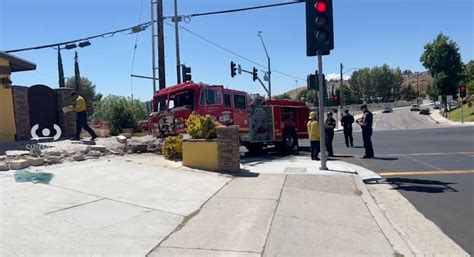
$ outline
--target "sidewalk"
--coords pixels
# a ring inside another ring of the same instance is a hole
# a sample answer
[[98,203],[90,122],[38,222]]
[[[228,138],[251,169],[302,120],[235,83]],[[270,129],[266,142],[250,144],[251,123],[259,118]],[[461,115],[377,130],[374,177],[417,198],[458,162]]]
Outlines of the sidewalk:
[[287,157],[279,159],[246,159],[239,177],[185,168],[180,162],[173,162],[153,154],[107,156],[102,158],[28,169],[51,172],[55,175],[50,184],[16,183],[13,178],[13,171],[0,172],[0,229],[0,256],[65,255],[88,256],[301,256],[397,256],[401,254],[408,256],[428,254],[447,253],[451,256],[465,256],[464,252],[434,224],[423,216],[397,192],[382,184],[370,194],[361,178],[378,180],[378,175],[366,169],[340,161],[328,161],[329,171],[319,171],[319,163],[300,156]]
[[355,256],[359,255],[372,256],[396,256],[399,252],[408,257],[412,254],[392,230],[392,243],[387,238],[388,231],[384,233],[382,228],[390,230],[391,228],[382,222],[378,224],[362,196],[368,194],[363,185],[355,182],[360,178],[353,175],[338,175],[334,176],[318,175],[259,175],[258,177],[236,178],[223,188],[184,224],[153,250],[149,256]]
[[452,121],[448,119],[441,115],[439,110],[433,110],[431,114],[428,116],[436,123],[442,125],[462,126],[474,126],[474,122],[464,122],[464,123]]

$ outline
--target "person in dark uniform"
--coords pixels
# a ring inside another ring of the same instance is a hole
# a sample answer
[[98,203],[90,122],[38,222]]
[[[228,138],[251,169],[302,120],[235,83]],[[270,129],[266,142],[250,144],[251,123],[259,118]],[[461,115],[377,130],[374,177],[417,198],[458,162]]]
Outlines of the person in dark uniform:
[[363,116],[362,118],[357,120],[357,123],[361,126],[362,130],[362,134],[365,151],[365,156],[364,154],[363,158],[373,158],[374,156],[374,152],[372,143],[371,138],[372,134],[373,114],[368,110],[367,105],[365,105],[365,104],[361,106],[361,110],[363,111]]
[[345,110],[344,112],[344,116],[341,119],[341,124],[343,127],[343,132],[344,134],[346,147],[353,147],[352,125],[354,122],[354,118],[349,112],[349,110]]
[[332,112],[328,112],[327,114],[327,118],[325,122],[325,131],[326,137],[325,135],[326,143],[326,149],[328,153],[328,157],[334,157],[333,146],[332,148],[332,143],[334,136],[334,129],[336,125],[336,121],[332,116]]

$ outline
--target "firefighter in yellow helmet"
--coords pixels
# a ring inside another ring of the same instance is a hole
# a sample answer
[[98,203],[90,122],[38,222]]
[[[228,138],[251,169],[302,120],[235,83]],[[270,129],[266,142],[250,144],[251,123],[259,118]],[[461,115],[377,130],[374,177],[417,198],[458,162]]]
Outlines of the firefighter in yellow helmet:
[[316,113],[314,112],[310,112],[309,116],[309,120],[307,124],[307,129],[309,137],[311,149],[311,159],[314,160],[320,160],[318,156],[320,151],[320,136],[319,123],[317,122]]

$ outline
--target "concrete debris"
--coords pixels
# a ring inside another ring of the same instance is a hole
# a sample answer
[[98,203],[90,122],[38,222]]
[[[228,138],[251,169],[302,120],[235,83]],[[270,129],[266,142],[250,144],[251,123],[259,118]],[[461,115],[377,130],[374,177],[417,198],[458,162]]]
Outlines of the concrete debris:
[[42,158],[36,157],[27,157],[27,159],[29,162],[30,166],[40,166],[44,165],[44,160]]
[[24,159],[20,159],[18,160],[13,160],[9,162],[9,168],[12,170],[18,170],[23,169],[29,167],[30,164],[28,160]]
[[148,146],[147,144],[138,144],[136,145],[130,145],[129,148],[132,153],[145,153],[149,150],[147,150]]
[[109,149],[109,152],[114,155],[123,155],[123,151],[118,151],[113,149]]
[[29,151],[29,155],[36,157],[40,157],[42,153],[43,152],[39,149],[30,149]]
[[7,158],[8,157],[12,157],[26,155],[30,153],[29,151],[17,150],[10,150],[6,151],[6,153]]
[[105,146],[101,145],[92,145],[88,147],[89,151],[95,151],[106,152],[107,150],[107,148]]
[[132,133],[121,133],[121,135],[125,136],[127,138],[132,138]]
[[45,153],[48,155],[51,156],[61,156],[61,152],[59,151],[49,151]]
[[85,159],[84,155],[80,154],[75,154],[77,155],[73,155],[72,157],[74,161],[81,161],[85,160]]
[[123,135],[120,135],[116,137],[117,142],[125,144],[123,143],[127,143],[127,137]]
[[90,150],[92,151],[89,151],[86,155],[90,157],[94,157],[96,158],[100,157],[104,155],[101,151],[94,150]]
[[7,163],[0,161],[0,171],[8,171],[9,169],[8,163]]
[[7,156],[3,155],[0,155],[0,161],[3,161],[7,159]]
[[56,164],[61,162],[61,158],[58,156],[48,156],[44,161],[46,162],[44,163],[52,164]]

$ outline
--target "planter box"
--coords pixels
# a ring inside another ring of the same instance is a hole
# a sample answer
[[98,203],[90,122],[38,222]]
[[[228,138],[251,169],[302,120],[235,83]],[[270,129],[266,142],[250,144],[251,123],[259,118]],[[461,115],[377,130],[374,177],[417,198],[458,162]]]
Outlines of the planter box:
[[186,140],[182,142],[183,158],[183,165],[188,167],[205,170],[212,171],[219,171],[218,156],[218,146],[216,140]]

